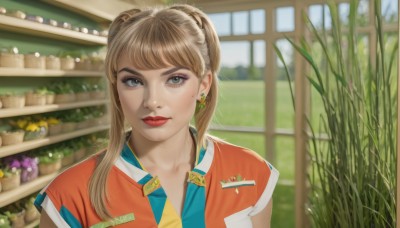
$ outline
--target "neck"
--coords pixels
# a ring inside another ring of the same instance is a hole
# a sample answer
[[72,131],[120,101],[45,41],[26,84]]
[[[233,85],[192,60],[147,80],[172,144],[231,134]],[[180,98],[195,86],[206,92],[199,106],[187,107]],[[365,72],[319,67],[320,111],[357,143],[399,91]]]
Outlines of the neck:
[[136,156],[140,159],[141,163],[148,169],[152,167],[157,167],[164,170],[170,170],[175,169],[183,165],[193,165],[195,158],[195,147],[189,128],[185,128],[166,140],[156,142],[148,140],[140,135],[133,132],[129,141],[134,151]]

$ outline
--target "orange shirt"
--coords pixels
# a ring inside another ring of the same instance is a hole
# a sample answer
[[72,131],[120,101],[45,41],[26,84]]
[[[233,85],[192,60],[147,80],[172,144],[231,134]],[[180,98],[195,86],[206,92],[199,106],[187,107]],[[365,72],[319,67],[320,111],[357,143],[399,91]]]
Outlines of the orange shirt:
[[[197,164],[189,175],[188,185],[182,214],[178,215],[169,201],[157,178],[146,172],[128,145],[125,145],[109,174],[107,188],[109,199],[108,209],[115,218],[112,222],[119,227],[182,227],[186,228],[207,227],[251,227],[251,217],[264,209],[271,197],[279,176],[279,172],[253,151],[224,142],[208,140],[207,148],[201,150]],[[88,192],[88,185],[89,179],[96,165],[96,158],[93,157],[63,172],[41,191],[34,204],[40,209],[44,209],[49,216],[58,227],[107,227],[112,223],[102,221],[97,215],[91,205]]]

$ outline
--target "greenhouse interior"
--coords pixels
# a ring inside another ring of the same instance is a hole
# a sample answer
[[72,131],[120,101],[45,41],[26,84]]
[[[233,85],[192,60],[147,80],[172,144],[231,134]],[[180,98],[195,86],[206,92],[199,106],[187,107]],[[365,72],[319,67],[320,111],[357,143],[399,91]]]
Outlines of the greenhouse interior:
[[[110,134],[115,131],[116,114],[122,110],[110,111],[122,98],[116,98],[109,75],[111,71],[107,50],[117,33],[109,28],[121,12],[131,9],[160,9],[186,4],[197,8],[206,14],[218,37],[220,49],[220,65],[217,70],[218,102],[207,132],[218,139],[251,150],[279,172],[279,179],[271,187],[268,198],[272,213],[261,226],[252,220],[246,223],[225,222],[226,227],[271,227],[275,228],[340,227],[400,227],[400,190],[397,184],[400,180],[399,105],[400,96],[399,49],[399,0],[134,0],[1,0],[0,8],[0,227],[44,227],[37,201],[49,194],[45,189],[60,174],[94,157],[104,149],[112,146]],[[181,222],[180,226],[164,223],[165,211],[156,211],[152,205],[157,227],[206,227],[219,227],[208,221],[221,205],[213,205],[214,209],[210,209],[205,201],[204,217],[184,222],[186,200],[181,216],[175,211]],[[71,212],[61,208],[56,216],[46,209],[46,216],[59,218],[66,227],[89,227],[88,223],[80,224]],[[248,187],[230,187],[221,181],[222,189],[232,190],[232,197],[244,196]],[[98,223],[99,227],[117,226],[124,222],[122,216],[110,222]],[[129,139],[135,128],[124,122],[125,130]],[[231,182],[249,184],[238,173]],[[206,30],[197,17],[188,13],[202,31]],[[130,227],[147,227],[133,222]],[[193,181],[188,173],[188,189]],[[130,220],[140,220],[136,212]],[[205,173],[202,180],[209,184]]]

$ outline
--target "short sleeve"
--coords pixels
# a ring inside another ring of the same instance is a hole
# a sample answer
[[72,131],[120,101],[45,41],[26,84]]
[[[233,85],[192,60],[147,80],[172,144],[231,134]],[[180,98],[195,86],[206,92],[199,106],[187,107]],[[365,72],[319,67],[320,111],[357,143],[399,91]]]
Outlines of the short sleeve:
[[267,205],[271,198],[279,177],[279,171],[272,166],[271,164],[266,161],[265,160],[266,167],[265,169],[261,171],[259,176],[258,177],[263,181],[258,181],[258,183],[263,183],[259,185],[257,185],[257,192],[261,193],[256,203],[249,214],[251,216],[253,216],[257,214],[263,210]]
[[[76,223],[77,221],[61,203],[60,198],[57,194],[52,191],[47,187],[41,191],[36,198],[34,203],[37,208],[41,213],[43,209],[57,227],[81,227],[79,223],[80,222]],[[73,219],[76,222],[72,222]],[[75,223],[75,226],[71,225]]]

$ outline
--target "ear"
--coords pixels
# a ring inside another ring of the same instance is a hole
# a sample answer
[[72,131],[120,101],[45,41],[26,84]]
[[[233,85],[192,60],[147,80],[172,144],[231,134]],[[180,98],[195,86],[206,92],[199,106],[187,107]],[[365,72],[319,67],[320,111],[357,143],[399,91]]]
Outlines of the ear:
[[211,71],[207,71],[206,75],[200,80],[200,84],[199,89],[197,96],[197,98],[199,101],[201,97],[202,96],[200,95],[204,93],[206,95],[208,94],[212,84],[213,75],[212,75]]

